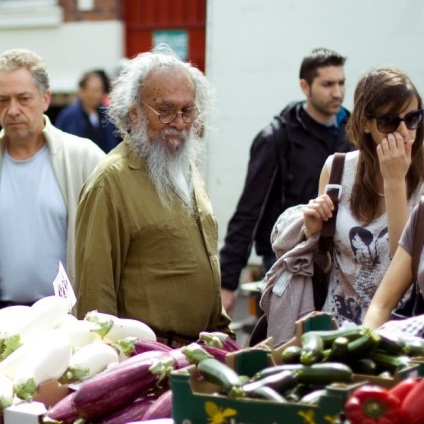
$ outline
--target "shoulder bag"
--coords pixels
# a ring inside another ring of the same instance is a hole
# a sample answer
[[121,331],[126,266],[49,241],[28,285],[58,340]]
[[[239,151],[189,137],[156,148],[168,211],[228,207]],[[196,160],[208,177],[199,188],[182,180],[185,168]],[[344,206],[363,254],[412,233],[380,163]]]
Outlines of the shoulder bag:
[[[314,255],[314,273],[312,277],[312,281],[314,301],[314,308],[318,311],[322,309],[328,292],[328,285],[332,262],[333,237],[335,232],[335,228],[337,213],[342,191],[341,181],[344,167],[345,153],[335,153],[332,166],[328,185],[326,187],[326,193],[330,196],[335,207],[332,218],[323,223],[318,248]],[[249,342],[249,346],[254,346],[262,341],[267,337],[268,323],[266,314],[263,314],[258,320],[251,334]]]

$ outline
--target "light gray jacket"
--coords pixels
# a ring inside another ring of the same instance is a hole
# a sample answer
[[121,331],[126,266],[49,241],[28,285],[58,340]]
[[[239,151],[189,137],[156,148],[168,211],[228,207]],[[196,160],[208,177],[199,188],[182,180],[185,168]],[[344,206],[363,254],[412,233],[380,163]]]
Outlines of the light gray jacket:
[[[44,115],[45,127],[43,130],[43,134],[47,142],[54,172],[67,209],[68,228],[67,235],[67,273],[72,284],[74,283],[75,273],[75,236],[74,232],[76,211],[82,186],[86,180],[93,171],[105,154],[95,143],[88,139],[81,138],[62,131],[52,125],[48,117]],[[4,131],[0,131],[0,176],[1,174],[1,164],[5,141],[4,140]]]

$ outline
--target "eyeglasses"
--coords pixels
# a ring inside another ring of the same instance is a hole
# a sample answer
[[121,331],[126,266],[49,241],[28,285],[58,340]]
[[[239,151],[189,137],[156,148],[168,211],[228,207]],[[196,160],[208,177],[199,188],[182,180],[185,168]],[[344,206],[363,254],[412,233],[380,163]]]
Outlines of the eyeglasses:
[[177,111],[173,109],[167,109],[159,112],[154,109],[148,104],[142,100],[142,103],[146,106],[153,112],[157,115],[161,123],[168,124],[175,120],[178,114],[181,114],[182,118],[185,123],[190,123],[194,121],[198,117],[200,112],[196,105],[192,107],[186,108],[181,111]]
[[377,128],[380,132],[388,134],[394,132],[399,126],[402,121],[405,123],[406,127],[410,130],[416,129],[422,124],[424,115],[424,109],[417,109],[419,110],[412,111],[408,113],[402,118],[398,116],[391,116],[389,115],[383,116],[367,115],[368,117],[376,119]]

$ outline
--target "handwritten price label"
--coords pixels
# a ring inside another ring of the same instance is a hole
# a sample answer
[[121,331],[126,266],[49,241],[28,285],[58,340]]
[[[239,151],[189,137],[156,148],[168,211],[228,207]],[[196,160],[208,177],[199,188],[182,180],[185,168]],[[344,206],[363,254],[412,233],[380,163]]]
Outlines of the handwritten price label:
[[70,309],[72,309],[76,303],[76,297],[70,281],[63,266],[59,260],[59,267],[58,274],[53,282],[53,286],[54,290],[56,296],[64,297],[69,303]]

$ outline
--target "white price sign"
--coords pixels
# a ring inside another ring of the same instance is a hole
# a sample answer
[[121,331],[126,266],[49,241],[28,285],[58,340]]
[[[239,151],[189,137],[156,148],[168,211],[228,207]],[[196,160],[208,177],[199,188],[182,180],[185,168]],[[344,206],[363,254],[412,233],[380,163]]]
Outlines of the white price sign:
[[58,273],[53,283],[54,291],[56,296],[58,296],[66,298],[70,306],[71,310],[76,303],[76,297],[70,281],[63,266],[59,260],[59,268]]

